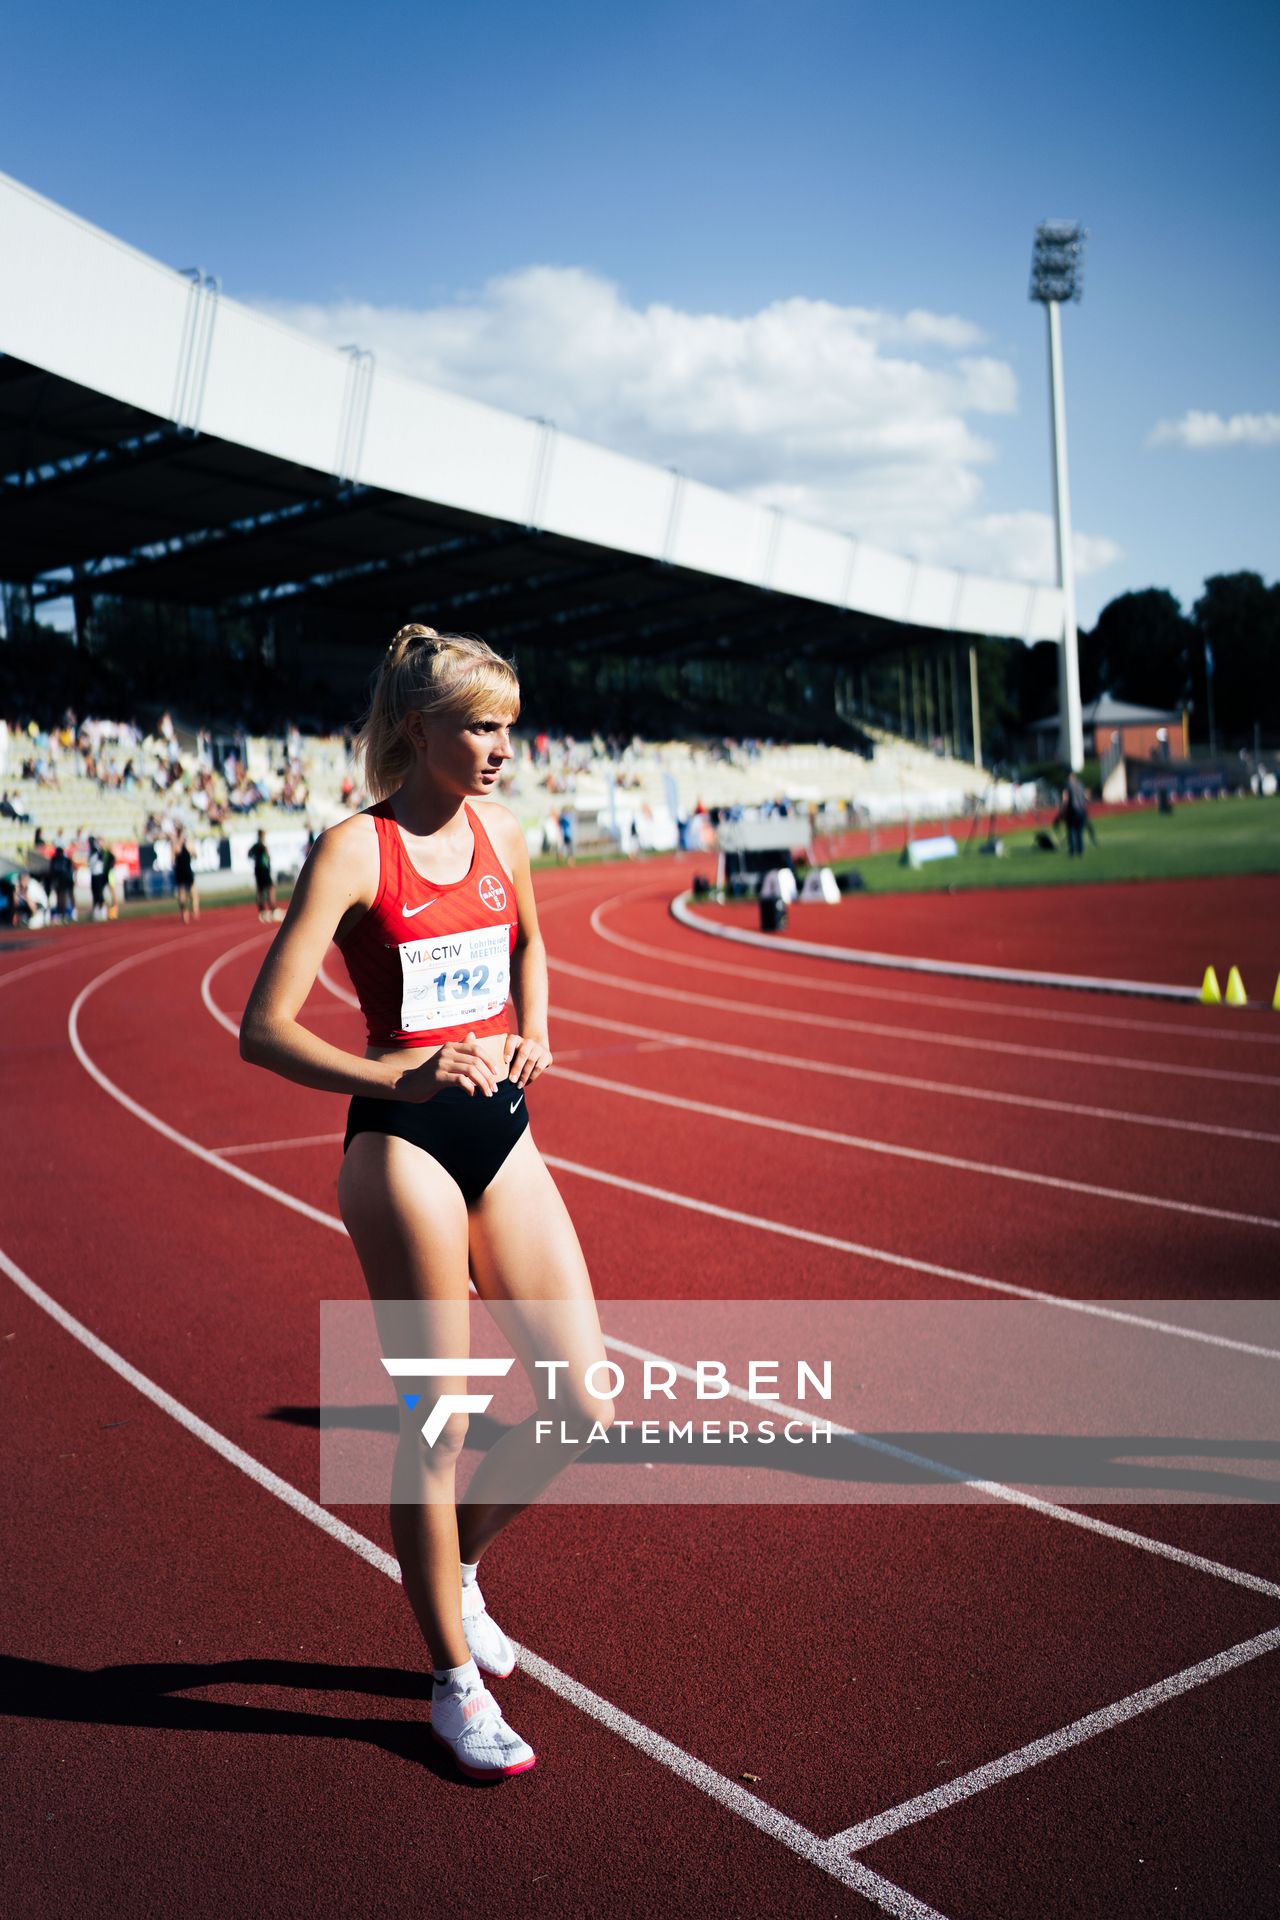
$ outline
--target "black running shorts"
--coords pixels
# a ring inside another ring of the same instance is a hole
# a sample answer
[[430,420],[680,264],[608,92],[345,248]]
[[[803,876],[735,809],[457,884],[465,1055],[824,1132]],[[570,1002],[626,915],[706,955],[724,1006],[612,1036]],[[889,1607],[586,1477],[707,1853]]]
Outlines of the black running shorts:
[[351,1098],[343,1152],[359,1132],[379,1132],[406,1139],[435,1159],[456,1182],[468,1207],[483,1194],[530,1123],[524,1091],[509,1080],[502,1080],[493,1095],[469,1094],[458,1085],[446,1085],[429,1102],[413,1103],[362,1096]]

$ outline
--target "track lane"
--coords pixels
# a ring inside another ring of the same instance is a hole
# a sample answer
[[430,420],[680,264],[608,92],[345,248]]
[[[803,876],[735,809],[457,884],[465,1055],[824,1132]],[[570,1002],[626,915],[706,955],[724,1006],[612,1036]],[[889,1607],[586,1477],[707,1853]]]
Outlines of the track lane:
[[288,1089],[285,1090],[288,1091]]
[[[1198,986],[1206,965],[1213,962],[1223,977],[1228,964],[1239,964],[1256,997],[1265,978],[1268,1002],[1275,982],[1276,954],[1270,931],[1280,917],[1280,875],[1259,873],[1159,882],[1130,882],[1002,889],[996,897],[979,889],[946,893],[846,896],[835,906],[797,902],[790,912],[789,936],[917,957],[1033,969],[1043,968],[1095,977],[1140,979],[1186,987]],[[709,914],[731,922],[741,908],[709,907]],[[1163,886],[1175,910],[1162,912],[1154,888]],[[1260,822],[1276,831],[1271,811],[1260,812]]]
[[[965,982],[967,995],[911,990],[911,976],[889,974],[864,985],[855,966],[763,949],[739,949],[711,941],[677,924],[668,913],[669,898],[656,889],[646,896],[636,890],[604,900],[586,919],[602,948],[612,949],[611,971],[629,971],[656,984],[671,983],[673,968],[682,977],[723,975],[733,981],[733,996],[767,1004],[770,994],[785,991],[789,1004],[798,1004],[805,994],[836,998],[841,1019],[855,1012],[839,1003],[843,997],[883,999],[893,1010],[887,1021],[897,1028],[942,1034],[955,1028],[956,1000],[965,1001],[963,1025],[977,1037],[1006,1038],[1013,989]],[[1243,1063],[1229,1055],[1242,1036],[1256,1037],[1264,1051],[1277,1043],[1274,1024],[1265,1012],[1193,1006],[1184,1010],[1185,1034],[1169,1016],[1173,1009],[1163,1003],[1135,1036],[1141,1047],[1082,1045],[1076,1051],[1112,1057],[1130,1052],[1172,1065],[1188,1065],[1187,1049],[1221,1046],[1223,1071],[1243,1070]],[[1094,997],[1024,987],[1016,992],[1025,1017],[1035,1014],[1054,1023],[1057,1033],[1031,1037],[1036,1044],[1070,1046],[1070,1034],[1092,1032],[1111,1016],[1097,1014]],[[1268,1054],[1265,1066],[1273,1081],[1280,1072],[1280,1063]],[[1133,1007],[1125,1003],[1125,1031],[1131,1028]],[[582,933],[580,920],[573,920],[574,933]],[[1022,1019],[1018,1035],[1027,1038]],[[616,964],[625,955],[627,969]]]
[[[22,1344],[29,1394],[6,1400],[0,1421],[9,1455],[30,1469],[34,1513],[19,1580],[7,1583],[6,1723],[23,1756],[13,1794],[33,1841],[10,1857],[6,1884],[17,1911],[42,1916],[94,1886],[94,1913],[210,1915],[349,1911],[351,1873],[359,1873],[361,1913],[398,1915],[421,1898],[426,1836],[448,1822],[448,1860],[431,1859],[435,1897],[496,1912],[541,1870],[548,1912],[580,1900],[591,1913],[627,1920],[638,1896],[659,1912],[696,1914],[707,1892],[763,1920],[781,1898],[797,1914],[924,1911],[858,1865],[842,1876],[883,1893],[873,1905],[741,1819],[521,1674],[503,1684],[511,1717],[535,1728],[540,1761],[518,1800],[462,1786],[425,1732],[425,1652],[395,1584],[292,1516],[146,1403],[17,1294],[8,1294],[6,1322]],[[566,1843],[584,1803],[610,1837],[609,1851]],[[652,1848],[652,1824],[676,1837],[671,1854]]]

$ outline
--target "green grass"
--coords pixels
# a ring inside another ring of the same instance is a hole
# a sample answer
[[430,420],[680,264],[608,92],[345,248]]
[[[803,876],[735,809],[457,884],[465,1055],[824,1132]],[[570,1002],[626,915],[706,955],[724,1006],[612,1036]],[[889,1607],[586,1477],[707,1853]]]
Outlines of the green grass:
[[979,854],[977,848],[986,831],[982,826],[967,851],[964,835],[957,833],[959,856],[912,869],[900,865],[901,829],[886,829],[896,837],[899,849],[836,863],[836,870],[858,870],[871,893],[923,892],[1012,886],[1074,884],[1280,872],[1280,798],[1239,797],[1177,804],[1172,814],[1162,815],[1153,807],[1099,816],[1094,821],[1099,843],[1095,848],[1086,836],[1084,859],[1068,858],[1063,829],[1055,830],[1061,849],[1051,854],[1035,849],[1035,828],[1003,834],[1004,858]]

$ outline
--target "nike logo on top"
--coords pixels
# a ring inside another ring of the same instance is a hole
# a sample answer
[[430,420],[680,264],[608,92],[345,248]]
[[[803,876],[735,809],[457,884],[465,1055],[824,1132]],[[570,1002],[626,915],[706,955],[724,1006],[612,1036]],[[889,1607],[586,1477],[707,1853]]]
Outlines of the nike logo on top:
[[402,909],[404,917],[414,917],[436,902],[433,900],[412,908],[405,906]]

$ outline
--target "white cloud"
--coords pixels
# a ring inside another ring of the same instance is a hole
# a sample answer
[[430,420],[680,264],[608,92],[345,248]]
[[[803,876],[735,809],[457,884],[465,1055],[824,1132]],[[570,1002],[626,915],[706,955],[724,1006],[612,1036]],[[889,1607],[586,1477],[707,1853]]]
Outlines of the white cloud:
[[[1030,581],[1056,580],[1056,538],[1053,518],[1045,512],[983,513],[952,532],[929,557],[987,572],[995,572]],[[1125,556],[1122,547],[1114,540],[1073,530],[1072,547],[1077,577],[1084,578],[1118,562]]]
[[1212,411],[1190,410],[1178,421],[1160,421],[1148,436],[1148,445],[1157,446],[1175,444],[1194,450],[1202,450],[1244,445],[1261,447],[1280,444],[1280,413],[1238,413],[1225,419]]
[[[1019,389],[1009,363],[981,352],[983,333],[962,316],[843,307],[797,295],[742,317],[631,305],[616,284],[583,269],[533,266],[493,279],[475,295],[424,311],[347,301],[326,306],[259,302],[277,318],[335,346],[354,341],[373,349],[380,361],[431,383],[525,415],[541,415],[568,431],[823,524],[837,526],[901,551],[1019,577],[1052,579],[1051,522],[1042,514],[983,514],[981,470],[996,457],[980,420],[1017,411]],[[1120,556],[1113,542],[1081,536],[1079,544],[1094,568]]]

